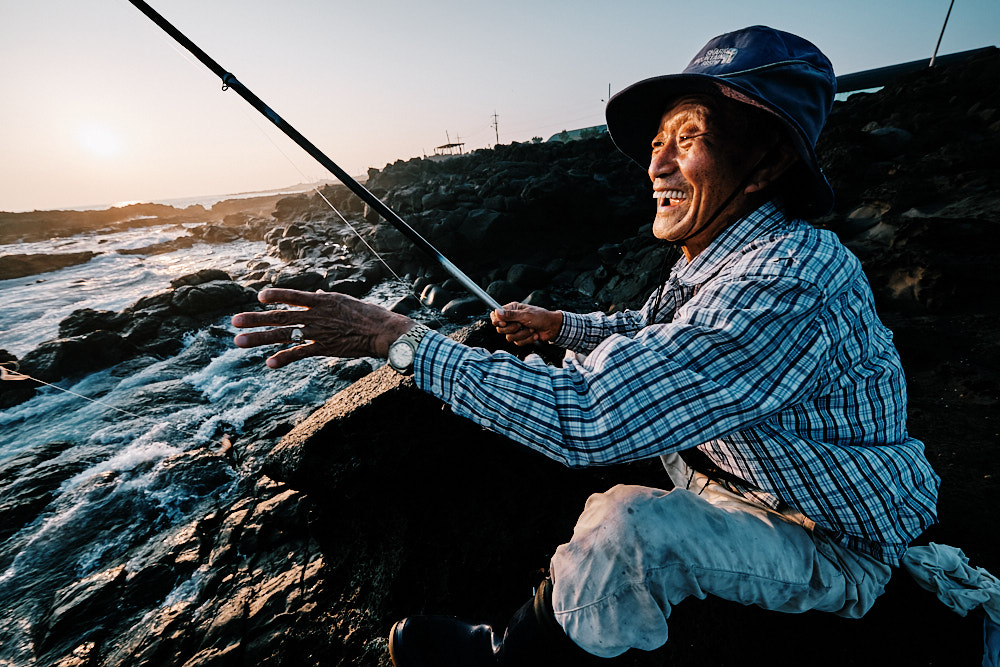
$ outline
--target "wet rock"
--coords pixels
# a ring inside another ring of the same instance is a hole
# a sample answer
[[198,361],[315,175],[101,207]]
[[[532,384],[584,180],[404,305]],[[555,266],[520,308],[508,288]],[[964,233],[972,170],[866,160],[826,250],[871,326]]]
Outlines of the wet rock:
[[232,277],[224,271],[212,268],[200,270],[196,272],[179,277],[170,281],[170,286],[175,289],[186,285],[193,286],[202,284],[213,281],[231,281]]
[[337,279],[323,283],[325,291],[347,294],[354,297],[359,298],[368,292],[369,288],[369,284],[366,280],[352,279]]
[[49,610],[40,623],[41,627],[35,630],[41,635],[41,642],[43,646],[52,641],[53,636],[65,635],[75,631],[97,629],[105,618],[117,613],[127,573],[124,565],[120,565],[88,576],[58,591]]
[[464,296],[449,301],[442,309],[442,313],[448,317],[461,318],[483,315],[490,310],[477,297],[471,296]]
[[43,343],[27,354],[21,361],[22,371],[44,381],[51,382],[68,376],[95,371],[117,363],[132,356],[136,351],[136,347],[116,333],[101,330],[82,336],[60,339]]
[[371,363],[364,359],[354,359],[341,362],[336,365],[336,374],[338,378],[350,382],[354,382],[374,371]]
[[398,299],[389,306],[389,310],[393,312],[405,315],[409,315],[417,311],[421,308],[421,304],[418,298],[412,294],[407,294]]
[[[83,462],[59,463],[57,457],[72,446],[70,442],[52,442],[20,453],[0,463],[0,543],[6,541],[10,536],[35,519],[52,499],[61,484],[85,467]],[[0,566],[5,567],[4,563],[0,562]]]
[[201,316],[216,311],[232,308],[241,304],[253,303],[257,294],[252,290],[229,280],[210,280],[210,281],[194,285],[185,285],[176,289],[171,298],[170,304],[173,310],[178,313]]
[[31,254],[14,255],[10,254],[0,255],[0,280],[4,280],[23,277],[53,271],[88,262],[95,257],[96,253],[88,251],[73,253]]
[[288,271],[283,271],[273,282],[274,287],[307,291],[313,291],[324,286],[324,276],[317,271],[304,271],[300,272]]
[[421,294],[420,301],[425,306],[439,309],[443,308],[446,304],[452,300],[452,294],[441,286],[432,284],[426,286]]
[[61,321],[59,327],[59,335],[64,338],[88,334],[98,330],[108,330],[115,331],[120,329],[129,320],[125,314],[110,311],[85,308],[73,311],[69,316]]
[[174,292],[169,290],[142,297],[131,306],[126,308],[124,312],[129,313],[143,312],[146,313],[164,313],[169,312]]

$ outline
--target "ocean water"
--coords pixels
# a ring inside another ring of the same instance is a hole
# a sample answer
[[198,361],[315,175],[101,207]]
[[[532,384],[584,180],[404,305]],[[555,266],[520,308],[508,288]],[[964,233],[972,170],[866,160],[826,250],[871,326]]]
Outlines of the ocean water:
[[90,252],[101,253],[89,262],[48,273],[0,281],[0,347],[20,357],[40,343],[57,337],[59,322],[77,308],[88,308],[118,311],[134,303],[141,297],[169,288],[170,279],[205,268],[217,268],[238,274],[245,272],[248,259],[263,257],[266,248],[264,242],[240,242],[229,244],[197,244],[192,247],[168,253],[147,256],[118,254],[116,250],[137,249],[185,236],[186,226],[172,224],[134,229],[112,234],[86,234],[31,243],[0,244],[0,254],[40,254]]
[[[246,455],[248,425],[299,421],[348,383],[331,371],[338,360],[308,359],[275,371],[263,366],[269,349],[242,350],[234,347],[228,315],[185,338],[183,351],[168,360],[142,356],[98,372],[57,382],[63,390],[43,388],[31,400],[0,412],[0,471],[9,471],[0,480],[9,500],[18,490],[36,485],[51,492],[40,513],[19,525],[0,526],[0,610],[0,665],[35,664],[37,630],[59,594],[80,579],[122,564],[131,572],[143,568],[143,555],[160,534],[228,504],[241,478],[260,475]],[[102,251],[89,263],[45,274],[0,282],[0,347],[20,356],[41,342],[57,337],[59,321],[79,307],[120,311],[141,297],[168,288],[170,279],[203,268],[218,268],[236,273],[264,253],[264,243],[200,244],[176,252],[145,257],[115,254],[114,249],[142,247],[184,234],[183,227],[166,226],[0,247],[0,253]],[[161,604],[196,594],[199,578],[180,581]],[[235,456],[223,456],[218,447],[223,431],[232,435]],[[385,302],[398,296],[396,287],[381,286],[372,298]]]

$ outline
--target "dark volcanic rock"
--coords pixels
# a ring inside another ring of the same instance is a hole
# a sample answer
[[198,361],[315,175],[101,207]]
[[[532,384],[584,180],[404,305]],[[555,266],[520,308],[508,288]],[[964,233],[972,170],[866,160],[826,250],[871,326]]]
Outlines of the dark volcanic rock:
[[256,293],[250,289],[228,280],[212,280],[208,282],[195,285],[184,285],[176,289],[171,300],[171,307],[178,313],[201,316],[205,314],[225,309],[233,309],[242,304],[249,304],[254,302]]
[[81,336],[60,339],[43,343],[24,356],[21,362],[21,371],[48,383],[67,376],[92,372],[117,363],[132,356],[136,351],[134,346],[117,333],[103,330],[98,330]]
[[52,271],[88,262],[97,254],[87,251],[85,252],[44,254],[0,255],[0,280],[18,278]]
[[232,279],[230,275],[224,271],[217,269],[203,269],[194,273],[185,275],[170,281],[170,286],[175,289],[186,285],[194,286],[213,281],[231,281]]
[[[53,460],[72,445],[67,442],[54,442],[22,452],[0,464],[0,544],[37,517],[54,496],[60,485],[84,467],[82,463],[61,464]],[[0,567],[6,568],[10,563],[0,562]]]
[[84,335],[99,330],[118,330],[124,325],[128,318],[123,313],[85,308],[74,311],[59,324],[59,335],[63,338]]

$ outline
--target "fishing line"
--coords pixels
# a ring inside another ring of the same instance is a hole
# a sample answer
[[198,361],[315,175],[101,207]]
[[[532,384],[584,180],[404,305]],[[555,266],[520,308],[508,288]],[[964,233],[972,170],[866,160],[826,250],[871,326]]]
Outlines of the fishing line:
[[[62,392],[140,420],[148,421],[173,429],[182,435],[198,437],[198,432],[163,421],[159,421],[147,416],[138,414],[130,411],[90,397],[39,379],[19,371],[19,363],[15,362],[0,362],[0,381],[21,381],[30,380]],[[222,453],[228,451],[232,446],[229,434],[223,434],[221,438]],[[13,369],[8,369],[8,364],[13,364]]]
[[[420,296],[411,284],[407,283],[366,239],[361,233],[325,195],[318,186],[314,185],[312,189],[364,245],[381,263],[390,273],[397,282],[420,302]],[[244,108],[242,112],[254,126],[288,162],[299,175],[303,182],[313,182],[317,180],[306,175],[295,162],[272,137],[265,127],[258,122],[256,117],[251,114]],[[443,322],[432,312],[431,317],[440,327],[445,326]]]

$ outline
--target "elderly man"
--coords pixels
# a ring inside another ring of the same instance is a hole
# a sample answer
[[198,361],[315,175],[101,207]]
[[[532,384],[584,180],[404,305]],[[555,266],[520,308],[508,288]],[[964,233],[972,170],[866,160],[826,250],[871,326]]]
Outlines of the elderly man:
[[656,204],[653,234],[682,248],[684,256],[640,311],[608,315],[555,312],[514,303],[491,315],[498,330],[517,344],[549,340],[572,351],[562,368],[463,346],[404,317],[343,296],[265,289],[260,300],[307,306],[308,312],[273,311],[236,315],[234,325],[280,327],[236,336],[240,347],[289,341],[295,323],[313,343],[281,350],[267,361],[272,368],[314,354],[381,356],[459,413],[570,466],[600,465],[661,456],[673,489],[620,486],[589,498],[570,542],[557,548],[538,594],[515,614],[501,640],[491,629],[443,617],[412,617],[395,624],[389,642],[396,666],[578,664],[664,644],[672,605],[689,596],[716,596],[787,613],[815,609],[860,618],[881,592],[910,541],[934,522],[938,480],[918,442],[906,434],[906,386],[891,334],[878,319],[861,265],[829,232],[817,230],[799,218],[829,211],[833,194],[817,163],[814,146],[831,105],[836,81],[829,61],[811,42],[759,25],[711,40],[682,73],[642,81],[613,97],[607,106],[608,128],[619,149],[648,168]]

